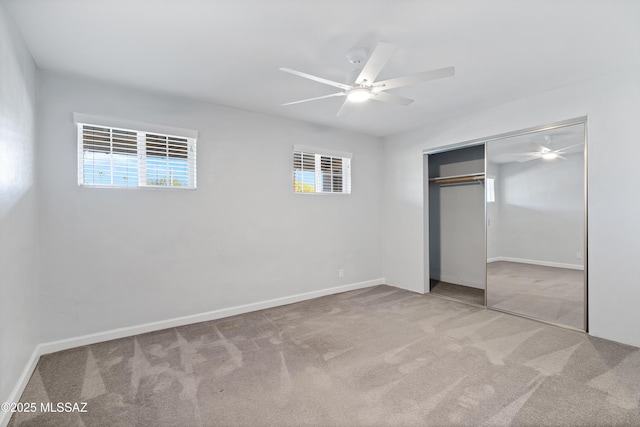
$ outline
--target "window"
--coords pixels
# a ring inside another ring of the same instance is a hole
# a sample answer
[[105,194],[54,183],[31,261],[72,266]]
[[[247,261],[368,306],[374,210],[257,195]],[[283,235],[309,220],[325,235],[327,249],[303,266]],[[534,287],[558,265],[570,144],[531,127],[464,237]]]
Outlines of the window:
[[294,146],[293,157],[293,181],[294,191],[298,193],[338,193],[349,194],[351,191],[351,176],[350,172],[351,154],[347,153],[329,152],[322,150],[299,146]]
[[[79,185],[83,186],[180,188],[187,189],[196,189],[196,132],[169,128],[160,129],[153,125],[135,124],[120,122],[121,126],[111,126],[112,119],[94,118],[84,115],[74,114],[78,128],[78,155],[79,167],[78,171]],[[136,126],[151,129],[146,131],[133,130]],[[169,132],[160,132],[156,130],[164,130]]]
[[487,178],[486,181],[486,189],[487,203],[491,203],[495,202],[495,178]]

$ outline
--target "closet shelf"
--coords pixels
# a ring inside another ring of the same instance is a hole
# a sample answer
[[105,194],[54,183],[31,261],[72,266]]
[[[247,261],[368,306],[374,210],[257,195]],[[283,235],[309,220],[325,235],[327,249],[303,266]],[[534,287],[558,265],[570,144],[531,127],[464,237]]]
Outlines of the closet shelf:
[[455,175],[442,177],[430,178],[428,183],[442,184],[447,183],[451,183],[473,181],[479,181],[485,179],[485,173],[472,173],[474,174]]

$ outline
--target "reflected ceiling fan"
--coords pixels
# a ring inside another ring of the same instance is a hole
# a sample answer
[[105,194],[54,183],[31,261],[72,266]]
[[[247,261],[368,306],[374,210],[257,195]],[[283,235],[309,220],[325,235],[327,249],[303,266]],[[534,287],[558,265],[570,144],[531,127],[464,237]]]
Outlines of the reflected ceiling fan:
[[537,159],[552,160],[559,158],[563,160],[567,159],[561,155],[566,154],[569,149],[579,146],[581,146],[584,144],[577,144],[554,150],[550,148],[552,136],[548,135],[544,137],[546,141],[546,146],[539,145],[539,151],[523,153],[519,154],[526,157],[518,161],[521,162],[526,162]]
[[[369,99],[408,107],[414,100],[386,92],[391,89],[407,86],[422,82],[453,76],[456,70],[453,66],[380,81],[375,81],[395,50],[395,46],[391,43],[379,42],[362,67],[353,84],[346,84],[333,81],[288,68],[279,68],[283,71],[340,89],[340,91],[332,94],[286,103],[281,105],[291,105],[328,98],[345,96],[346,100],[338,112],[338,116],[342,115],[349,104],[367,101]],[[346,54],[347,58],[355,67],[354,71],[358,71],[367,53],[364,49],[355,49]]]

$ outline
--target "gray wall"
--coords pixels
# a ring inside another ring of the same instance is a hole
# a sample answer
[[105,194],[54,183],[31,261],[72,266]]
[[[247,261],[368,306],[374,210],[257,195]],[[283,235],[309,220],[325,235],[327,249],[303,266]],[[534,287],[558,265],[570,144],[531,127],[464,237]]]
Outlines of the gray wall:
[[[39,341],[38,332],[38,315],[37,208],[35,179],[37,146],[35,142],[36,136],[37,86],[35,65],[5,9],[4,3],[0,2],[0,402],[16,399],[11,394]],[[9,414],[0,413],[0,426]]]
[[584,154],[564,155],[566,160],[558,159],[552,161],[536,160],[523,163],[507,163],[499,165],[495,204],[489,204],[491,225],[488,229],[488,243],[492,251],[490,258],[517,260],[561,267],[580,268],[583,264],[583,259],[577,257],[577,252],[584,253]]
[[[41,202],[42,294],[41,315],[42,341],[46,342],[148,323],[382,278],[381,235],[381,141],[377,138],[180,99],[41,72],[42,186]],[[77,186],[77,131],[72,119],[73,111],[198,130],[198,190],[192,191],[98,189]],[[294,194],[292,184],[292,148],[295,143],[352,152],[352,195],[318,195]],[[344,269],[345,278],[338,278],[338,269]]]

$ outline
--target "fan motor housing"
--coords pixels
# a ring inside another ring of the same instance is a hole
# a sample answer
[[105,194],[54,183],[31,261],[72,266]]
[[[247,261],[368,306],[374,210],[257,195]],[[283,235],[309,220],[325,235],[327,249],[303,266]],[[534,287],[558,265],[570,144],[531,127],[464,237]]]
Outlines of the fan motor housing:
[[346,53],[346,57],[349,62],[354,65],[357,66],[363,62],[366,58],[368,53],[366,49],[362,48],[355,48]]

